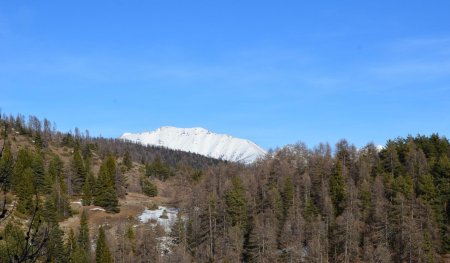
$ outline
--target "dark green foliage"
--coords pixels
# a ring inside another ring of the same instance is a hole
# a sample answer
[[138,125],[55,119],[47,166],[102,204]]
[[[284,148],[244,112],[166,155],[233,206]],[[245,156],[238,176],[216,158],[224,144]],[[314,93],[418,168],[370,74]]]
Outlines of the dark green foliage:
[[129,152],[130,151],[126,151],[123,157],[123,164],[126,168],[126,170],[130,170],[131,169],[133,164],[132,161],[131,156]]
[[344,179],[343,174],[343,168],[340,161],[336,162],[336,167],[333,175],[331,176],[330,181],[330,194],[333,204],[336,215],[337,216],[341,214],[343,212],[344,208],[344,203],[346,196],[346,192]]
[[394,181],[393,188],[395,192],[400,193],[407,197],[410,197],[413,193],[414,188],[414,184],[411,177],[408,175],[404,175],[406,176],[399,176],[394,179]]
[[88,221],[87,214],[86,210],[83,210],[83,211],[80,218],[80,227],[78,236],[77,241],[77,246],[79,247],[87,253],[89,253],[90,244],[89,240],[89,234]]
[[69,197],[67,192],[67,188],[64,176],[64,164],[58,156],[54,156],[49,162],[48,169],[45,174],[45,179],[43,187],[43,193],[47,194],[46,200],[52,202],[56,213],[56,221],[60,221],[69,217],[72,213],[70,206]]
[[[84,160],[89,160],[92,156],[92,145],[88,143],[85,143],[82,148],[81,153]],[[89,165],[89,162],[86,162],[86,165]]]
[[99,232],[99,234],[96,245],[96,263],[111,263],[113,262],[111,253],[108,246],[106,239],[105,232],[103,228],[104,227],[100,227]]
[[13,170],[13,175],[11,179],[12,187],[13,191],[18,191],[19,186],[22,182],[23,181],[24,173],[26,169],[30,169],[31,173],[31,177],[33,176],[33,172],[31,164],[32,164],[33,160],[33,153],[30,151],[26,149],[22,148],[18,152],[16,159]]
[[8,223],[0,234],[2,238],[0,241],[0,262],[11,262],[15,255],[21,255],[25,240],[25,236],[23,230],[16,225],[12,224],[13,223]]
[[247,226],[247,203],[245,197],[245,190],[239,177],[235,176],[232,180],[232,185],[231,189],[227,192],[225,196],[225,200],[227,207],[227,211],[228,215],[231,219],[232,225],[240,227],[243,231]]
[[71,180],[72,190],[74,194],[80,194],[85,181],[86,180],[87,172],[83,159],[81,155],[78,147],[75,147],[73,153],[73,157],[71,165]]
[[[428,137],[426,136],[409,137],[406,139],[398,139],[389,143],[389,149],[384,150],[380,153],[382,161],[386,164],[394,162],[397,171],[405,171],[408,164],[406,159],[401,156],[407,156],[409,149],[404,146],[413,142],[418,150],[425,154],[429,173],[425,173],[419,174],[417,180],[413,180],[411,174],[407,174],[400,172],[393,173],[395,180],[391,178],[394,191],[413,198],[412,189],[415,189],[416,194],[432,209],[435,219],[440,226],[440,235],[442,239],[442,251],[450,252],[450,219],[449,213],[450,209],[450,163],[449,159],[450,153],[450,144],[447,138],[438,136],[436,133]],[[391,172],[390,168],[385,166],[385,172]]]
[[46,177],[45,173],[44,162],[43,158],[41,154],[35,153],[37,154],[33,154],[33,159],[31,167],[32,167],[33,173],[33,181],[34,185],[38,192],[39,193],[43,193],[48,192],[49,185],[45,185],[45,177]]
[[5,189],[9,190],[11,186],[11,182],[13,174],[14,161],[13,156],[11,151],[11,147],[10,143],[6,142],[0,159],[0,181],[3,182],[3,187],[5,187]]
[[87,177],[82,190],[82,205],[84,206],[88,206],[92,204],[93,200],[94,193],[96,184],[94,176],[93,177],[92,173],[88,173]]
[[304,214],[306,219],[311,221],[312,220],[318,215],[319,215],[319,211],[318,209],[313,202],[311,198],[308,198],[308,199],[305,206],[305,210]]
[[18,198],[17,207],[17,211],[24,214],[30,214],[33,210],[34,208],[33,197],[35,193],[35,189],[33,183],[33,172],[31,168],[26,168],[21,176],[21,180],[18,184],[17,187],[17,194]]
[[150,164],[146,165],[146,176],[158,178],[160,180],[164,181],[174,174],[173,173],[170,168],[167,164],[163,163],[159,157],[158,157]]
[[55,205],[54,200],[50,197],[49,197],[45,199],[42,215],[46,222],[53,224],[57,224],[58,220],[58,216]]
[[71,229],[69,233],[69,235],[68,239],[66,243],[66,252],[68,256],[69,261],[72,263],[86,263],[90,262],[89,257],[89,251],[87,251],[79,246],[74,234],[73,230]]
[[70,147],[74,147],[75,143],[74,139],[71,133],[67,133],[62,139],[62,146]]
[[52,262],[56,263],[69,262],[64,246],[64,241],[63,239],[64,235],[63,231],[59,228],[58,224],[51,224],[51,229],[50,227],[48,242],[45,248],[44,254],[46,259],[46,262]]
[[62,160],[61,160],[59,156],[55,155],[50,161],[48,167],[48,173],[52,181],[55,182],[64,183],[64,173],[63,175],[64,169],[64,164]]
[[282,201],[283,213],[283,217],[286,218],[288,214],[290,208],[293,202],[293,185],[292,180],[289,176],[285,181],[282,194]]
[[43,149],[45,145],[44,146],[44,142],[41,135],[41,132],[36,132],[36,133],[33,139],[35,145],[38,150]]
[[172,228],[172,230],[170,234],[171,237],[174,238],[174,243],[178,244],[182,244],[183,246],[187,246],[187,242],[186,223],[183,219],[180,211],[177,215],[177,218]]
[[201,179],[203,175],[203,172],[200,170],[195,170],[194,172],[193,170],[191,177],[194,182],[198,183]]
[[25,229],[21,228],[20,224],[9,222],[7,223],[0,233],[0,262],[36,262],[43,254],[45,256],[47,249],[52,249],[48,247],[49,236],[53,233],[47,231],[47,227],[44,227],[43,222],[37,213],[30,217],[31,219]]
[[156,186],[156,185],[151,182],[146,178],[141,178],[141,184],[143,193],[150,197],[154,197],[158,195],[158,190]]
[[98,177],[96,183],[95,191],[94,204],[103,207],[107,212],[111,212],[116,213],[120,211],[119,206],[118,199],[115,188],[115,182],[116,166],[114,158],[110,155],[102,164],[100,168]]

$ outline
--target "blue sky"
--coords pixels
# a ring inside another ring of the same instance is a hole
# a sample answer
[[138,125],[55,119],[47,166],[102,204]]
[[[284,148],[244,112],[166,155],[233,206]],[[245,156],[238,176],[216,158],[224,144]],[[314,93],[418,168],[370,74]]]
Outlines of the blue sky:
[[312,147],[320,142],[335,143],[343,137],[360,147],[371,141],[383,145],[388,138],[437,132],[448,137],[450,130],[450,1],[243,1],[156,1],[1,1],[0,6],[0,107],[4,113],[34,115],[55,121],[59,130],[67,131],[77,127],[94,135],[116,137],[126,131],[140,132],[168,125],[183,127],[204,127],[212,131],[250,139],[267,149],[301,141]]

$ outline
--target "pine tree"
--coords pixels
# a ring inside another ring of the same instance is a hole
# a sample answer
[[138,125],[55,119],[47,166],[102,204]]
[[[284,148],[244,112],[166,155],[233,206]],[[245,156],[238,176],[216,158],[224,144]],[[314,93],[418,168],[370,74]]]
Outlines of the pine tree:
[[47,262],[52,262],[56,263],[69,262],[66,252],[64,248],[64,244],[63,240],[64,232],[60,229],[58,224],[57,223],[53,223],[50,228],[48,240],[44,254],[47,259],[46,263]]
[[126,151],[123,157],[123,165],[127,168],[125,169],[129,170],[131,169],[133,164],[132,161],[131,156],[129,152],[130,151]]
[[50,197],[53,201],[56,209],[58,221],[64,220],[65,219],[72,215],[72,210],[70,206],[70,202],[69,197],[67,193],[67,189],[64,187],[67,185],[56,182],[55,182],[53,186],[52,191]]
[[84,206],[88,206],[92,204],[93,198],[94,193],[95,179],[94,177],[90,172],[87,176],[86,180],[82,189],[82,205]]
[[71,165],[72,174],[71,175],[71,181],[72,189],[74,194],[78,194],[81,193],[84,182],[85,182],[87,173],[86,168],[78,147],[75,147],[73,153],[73,157]]
[[89,231],[87,214],[86,210],[83,210],[83,211],[80,218],[80,225],[79,234],[77,240],[77,246],[88,254],[89,252],[90,245],[89,238]]
[[70,230],[66,246],[66,252],[68,256],[69,262],[74,263],[86,263],[90,262],[88,255],[89,252],[87,252],[79,246],[78,247],[77,241],[74,234],[73,229],[70,229]]
[[33,172],[31,168],[27,168],[23,173],[21,177],[23,177],[22,178],[17,187],[17,197],[18,195],[17,211],[24,214],[28,214],[32,211],[34,206],[33,201],[33,196],[35,192],[34,186],[33,183]]
[[96,188],[95,186],[96,191],[94,200],[94,204],[102,207],[108,212],[112,212],[116,213],[120,211],[117,195],[115,189],[115,184],[114,182],[116,169],[115,162],[111,155],[107,160],[103,162],[100,168],[98,177],[96,183]]
[[283,190],[282,194],[283,216],[285,218],[287,217],[288,213],[293,201],[293,185],[292,180],[289,176],[285,181]]
[[336,165],[335,171],[333,175],[331,176],[330,181],[330,192],[336,215],[337,216],[341,214],[343,212],[344,208],[344,202],[346,195],[345,184],[343,174],[343,168],[340,161],[338,161]]
[[0,262],[14,262],[15,257],[22,254],[22,248],[24,247],[25,237],[24,233],[20,227],[10,222],[8,222],[0,234],[2,238],[0,244]]
[[226,193],[225,200],[227,207],[227,212],[231,219],[232,225],[240,227],[243,231],[247,226],[247,205],[245,197],[245,190],[239,177],[235,176],[232,180],[232,188]]
[[3,186],[7,191],[11,186],[11,182],[13,174],[14,160],[11,150],[11,146],[9,142],[4,142],[5,144],[3,151],[1,154],[0,163],[0,181],[3,182]]
[[48,184],[46,188],[45,185],[45,171],[43,158],[40,154],[36,153],[37,154],[33,154],[33,161],[31,167],[32,165],[33,173],[33,181],[35,188],[36,189],[38,193],[44,193],[49,191],[49,186]]
[[75,236],[74,232],[72,228],[70,228],[70,229],[67,240],[65,246],[65,250],[70,260],[72,261],[72,258],[77,245],[76,242]]
[[54,182],[55,181],[60,181],[64,179],[63,172],[64,168],[64,164],[60,157],[56,155],[50,160],[48,167],[48,173]]
[[45,220],[47,222],[51,224],[57,224],[58,220],[58,217],[54,201],[51,196],[48,196],[45,201],[44,204],[44,208],[42,212],[43,217]]
[[150,182],[147,178],[143,177],[142,179],[141,177],[141,181],[142,189],[143,193],[150,197],[154,197],[158,195],[158,191],[156,185]]
[[31,165],[33,161],[33,157],[32,152],[31,152],[24,148],[23,148],[18,151],[18,152],[16,161],[14,165],[13,171],[13,175],[11,179],[12,188],[14,191],[18,191],[19,185],[23,183],[25,172],[26,169],[30,169],[31,175],[31,180],[33,176],[33,171]]
[[103,228],[104,227],[100,227],[99,232],[99,234],[96,245],[96,263],[111,263],[113,262],[111,253],[108,246],[106,239],[105,232]]
[[162,181],[164,181],[170,177],[171,175],[172,177],[172,171],[171,171],[169,166],[165,163],[164,164],[158,156],[150,165],[146,165],[146,176],[151,177],[155,177]]
[[185,248],[187,247],[186,224],[182,217],[181,213],[180,211],[177,215],[177,218],[172,228],[172,232],[171,230],[170,235],[174,240],[174,243],[179,244],[181,244]]

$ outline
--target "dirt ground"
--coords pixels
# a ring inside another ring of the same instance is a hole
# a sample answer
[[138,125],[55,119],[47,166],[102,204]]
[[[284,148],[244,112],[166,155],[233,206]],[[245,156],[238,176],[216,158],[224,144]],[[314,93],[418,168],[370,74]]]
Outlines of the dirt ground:
[[83,209],[88,212],[88,216],[89,228],[93,228],[93,230],[100,225],[115,225],[123,223],[138,224],[138,217],[144,210],[146,208],[150,207],[155,204],[158,205],[167,204],[170,200],[166,197],[151,197],[138,193],[128,193],[125,198],[120,200],[120,213],[115,214],[107,213],[100,207],[91,205],[92,206],[80,206],[79,200],[75,200],[70,204],[74,212],[74,216],[71,217],[60,223],[61,228],[64,232],[68,233],[71,227],[76,232],[79,226],[80,215]]

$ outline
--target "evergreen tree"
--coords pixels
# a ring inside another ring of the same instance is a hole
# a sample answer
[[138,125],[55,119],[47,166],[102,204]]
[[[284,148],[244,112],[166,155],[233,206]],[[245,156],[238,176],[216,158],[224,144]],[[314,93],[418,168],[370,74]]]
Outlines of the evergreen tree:
[[44,208],[42,212],[42,215],[46,222],[50,223],[51,224],[57,224],[58,220],[58,217],[54,201],[50,195],[49,197],[47,197],[44,203]]
[[336,215],[337,216],[341,214],[343,212],[344,208],[344,203],[346,195],[345,187],[345,183],[343,175],[343,168],[340,161],[337,161],[337,162],[334,174],[331,176],[330,181],[330,191],[331,197]]
[[0,262],[14,262],[15,258],[22,254],[22,249],[24,246],[25,236],[21,228],[14,224],[8,222],[0,234],[1,238],[0,243]]
[[171,230],[170,235],[174,240],[175,245],[176,244],[180,244],[186,248],[187,246],[187,241],[186,224],[182,217],[181,212],[177,213],[177,218],[172,228],[172,232]]
[[72,215],[72,210],[70,206],[70,202],[69,197],[67,193],[67,189],[65,188],[65,184],[60,184],[56,182],[55,182],[53,186],[51,194],[49,198],[54,201],[54,205],[56,209],[58,221],[64,220],[65,219]]
[[11,186],[11,180],[13,175],[14,159],[11,150],[11,146],[9,142],[4,142],[5,144],[3,151],[1,152],[0,165],[0,180],[3,184],[3,186],[7,191]]
[[115,162],[112,156],[109,156],[106,161],[103,162],[100,168],[98,177],[96,183],[96,193],[94,200],[94,204],[102,207],[108,212],[112,212],[116,213],[120,211],[118,201],[117,195],[115,189],[115,184],[114,182],[116,169]]
[[64,176],[63,174],[64,168],[64,164],[60,157],[56,155],[50,160],[48,167],[48,173],[53,181],[58,181],[56,182],[62,181],[64,180]]
[[81,155],[78,147],[75,147],[73,151],[73,157],[71,165],[71,181],[72,189],[74,194],[78,194],[81,193],[84,182],[85,182],[87,173],[84,162]]
[[87,252],[82,248],[79,246],[74,234],[73,229],[71,229],[69,233],[69,236],[67,242],[66,249],[69,261],[72,263],[86,263],[90,262],[88,255],[89,255],[89,252]]
[[74,232],[72,228],[70,228],[70,231],[69,231],[67,240],[65,246],[65,250],[68,256],[70,261],[73,261],[72,258],[77,245],[76,242],[75,236]]
[[50,184],[45,187],[45,176],[46,178],[45,171],[43,157],[42,158],[41,154],[35,153],[37,154],[33,154],[32,168],[33,170],[33,181],[35,188],[36,189],[38,193],[44,193],[49,191]]
[[24,148],[21,148],[18,152],[15,164],[14,165],[13,171],[13,175],[11,179],[11,182],[13,190],[18,191],[19,185],[23,183],[23,180],[25,175],[25,171],[26,169],[30,169],[31,175],[31,180],[33,176],[33,171],[31,165],[33,161],[33,156],[31,152]]
[[17,187],[17,194],[18,198],[17,209],[20,213],[27,214],[31,213],[34,207],[33,200],[33,196],[35,192],[34,186],[33,183],[33,172],[31,168],[27,168],[23,173],[21,177],[23,177],[22,178]]
[[147,178],[143,177],[142,179],[141,177],[141,184],[143,193],[150,197],[154,197],[158,195],[158,191],[156,185],[150,182]]
[[125,169],[129,170],[131,169],[133,164],[132,161],[131,156],[129,152],[130,151],[126,151],[123,157],[123,165],[127,168]]
[[86,210],[83,210],[83,211],[80,218],[80,225],[79,234],[77,240],[77,246],[88,254],[89,252],[90,245],[89,238],[89,231],[87,214]]
[[82,191],[82,205],[84,206],[88,206],[92,204],[94,194],[95,180],[94,176],[90,173],[89,173],[87,177],[84,185]]
[[151,164],[147,165],[146,166],[146,176],[158,178],[159,180],[164,181],[170,177],[171,175],[172,177],[172,172],[169,166],[165,163],[164,164],[158,156]]
[[99,232],[99,234],[96,245],[96,263],[111,263],[113,262],[111,253],[108,246],[106,239],[105,232],[103,228],[104,227],[100,227]]
[[247,205],[245,197],[245,190],[242,184],[241,180],[238,176],[234,176],[232,180],[232,188],[226,193],[225,200],[227,207],[227,212],[231,220],[233,226],[237,226],[241,228],[241,230],[245,230],[247,223]]
[[48,240],[44,254],[47,260],[46,262],[51,262],[58,263],[69,262],[64,246],[63,238],[64,234],[57,223],[53,223],[55,224],[51,224]]
[[283,211],[283,217],[286,218],[293,201],[293,186],[292,179],[289,177],[285,179],[284,188],[282,193]]

